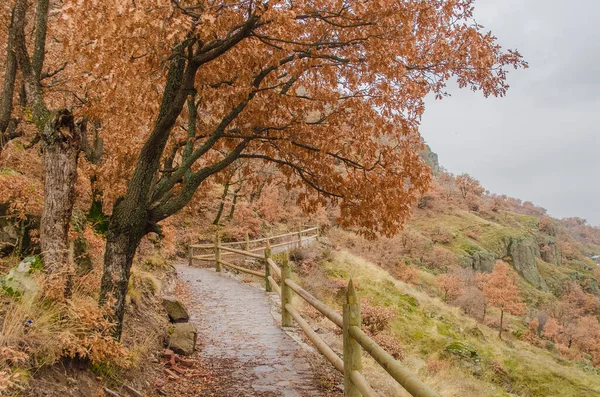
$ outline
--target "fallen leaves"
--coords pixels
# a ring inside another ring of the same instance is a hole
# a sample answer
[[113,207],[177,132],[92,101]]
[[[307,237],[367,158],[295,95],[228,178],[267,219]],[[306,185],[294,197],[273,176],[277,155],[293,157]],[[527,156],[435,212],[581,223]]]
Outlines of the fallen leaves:
[[161,357],[162,372],[158,374],[153,383],[156,392],[162,395],[175,396],[192,396],[205,395],[204,392],[211,384],[215,382],[215,378],[212,374],[209,364],[205,363],[201,357],[195,356],[188,358],[184,358],[166,348]]

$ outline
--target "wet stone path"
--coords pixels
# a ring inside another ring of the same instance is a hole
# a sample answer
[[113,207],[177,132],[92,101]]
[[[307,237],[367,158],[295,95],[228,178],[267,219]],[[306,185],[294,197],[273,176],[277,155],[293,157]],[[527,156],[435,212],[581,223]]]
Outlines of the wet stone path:
[[252,396],[317,397],[322,396],[309,362],[310,355],[297,343],[279,327],[271,313],[271,301],[265,291],[224,274],[218,274],[214,270],[178,265],[176,267],[180,280],[185,282],[191,295],[191,304],[188,308],[192,320],[198,328],[198,354],[213,366],[213,372],[218,378],[219,391],[211,395],[232,397],[239,396]]

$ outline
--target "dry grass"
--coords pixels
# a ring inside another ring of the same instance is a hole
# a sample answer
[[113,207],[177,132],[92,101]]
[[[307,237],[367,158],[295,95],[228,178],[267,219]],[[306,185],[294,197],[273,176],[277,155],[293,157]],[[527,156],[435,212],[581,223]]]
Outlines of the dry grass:
[[[303,272],[300,282],[331,307],[337,309],[341,308],[344,280],[353,279],[358,285],[359,299],[367,299],[371,305],[397,309],[398,316],[390,324],[391,331],[402,348],[404,355],[403,363],[425,382],[440,392],[441,396],[507,396],[509,392],[523,397],[554,396],[585,396],[600,395],[600,378],[593,372],[589,372],[549,351],[541,349],[507,335],[509,340],[502,341],[498,339],[496,329],[490,328],[463,314],[459,308],[446,305],[442,300],[427,293],[427,273],[419,272],[420,285],[414,285],[397,280],[386,270],[345,250],[325,252],[321,255],[321,263]],[[407,395],[373,360],[365,356],[363,363],[365,375],[375,389],[387,396],[403,396]],[[322,338],[337,351],[341,351],[341,338],[336,326],[314,313],[298,298],[296,302],[312,320],[314,327],[320,330]],[[460,341],[474,345],[478,353],[478,362],[467,362],[446,352],[445,347],[450,341]],[[489,315],[495,317],[496,313],[492,310]]]
[[110,381],[126,371],[134,374],[133,367],[143,368],[150,355],[160,347],[167,319],[162,313],[159,298],[163,283],[160,278],[166,278],[164,268],[155,273],[134,265],[127,298],[127,312],[121,344],[111,337],[112,324],[107,320],[106,311],[98,305],[99,269],[95,269],[89,274],[76,278],[71,298],[67,299],[52,291],[55,281],[48,283],[41,274],[34,274],[40,283],[42,293],[19,296],[0,295],[0,318],[2,326],[0,336],[0,395],[10,390],[17,391],[25,387],[30,376],[41,368],[46,367],[65,359],[74,359],[79,362],[88,362],[94,372]]

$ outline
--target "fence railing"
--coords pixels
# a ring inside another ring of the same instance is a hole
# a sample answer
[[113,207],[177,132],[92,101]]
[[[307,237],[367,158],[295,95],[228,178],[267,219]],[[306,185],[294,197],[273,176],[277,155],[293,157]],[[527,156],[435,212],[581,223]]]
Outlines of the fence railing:
[[[189,265],[193,266],[193,260],[214,261],[217,273],[221,271],[224,266],[265,279],[266,292],[276,292],[281,298],[282,327],[291,327],[294,320],[314,345],[323,355],[344,377],[344,395],[350,397],[370,397],[379,395],[372,388],[362,374],[362,350],[366,351],[398,384],[415,397],[440,397],[436,392],[420,380],[403,365],[382,348],[361,329],[361,313],[360,306],[353,282],[349,280],[342,316],[300,286],[291,279],[291,270],[287,253],[283,257],[280,267],[272,258],[273,248],[288,246],[302,246],[304,242],[313,239],[319,240],[319,227],[312,227],[289,233],[250,240],[247,234],[244,241],[228,242],[221,242],[218,233],[213,244],[197,244],[189,246]],[[343,331],[343,354],[341,358],[312,328],[292,304],[292,293],[295,293],[331,321]],[[234,255],[258,259],[262,262],[263,270],[259,271],[239,266],[224,260],[222,256],[234,256]],[[212,254],[194,255],[197,249],[213,250]],[[237,245],[242,249],[232,248]],[[262,245],[250,247],[257,243]]]

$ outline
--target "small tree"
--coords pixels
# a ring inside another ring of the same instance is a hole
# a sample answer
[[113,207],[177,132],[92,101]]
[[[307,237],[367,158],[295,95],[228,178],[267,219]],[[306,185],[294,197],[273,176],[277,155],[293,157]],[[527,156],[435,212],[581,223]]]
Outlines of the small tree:
[[502,261],[498,261],[495,266],[493,271],[490,275],[483,287],[484,294],[488,300],[489,304],[500,309],[501,313],[500,322],[499,338],[502,339],[503,319],[505,311],[515,315],[519,315],[523,313],[524,305],[521,301],[519,290],[514,281],[514,277],[508,264]]
[[443,274],[436,277],[436,282],[438,286],[443,293],[443,298],[444,302],[447,302],[449,298],[453,299],[461,295],[461,281],[459,276],[447,274]]
[[451,173],[441,172],[438,177],[436,181],[437,185],[440,188],[442,195],[446,202],[450,202],[457,188],[455,179]]
[[460,175],[456,177],[455,182],[462,195],[463,199],[466,199],[468,195],[478,196],[478,197],[482,196],[485,190],[480,184],[481,183],[469,175],[465,173]]

